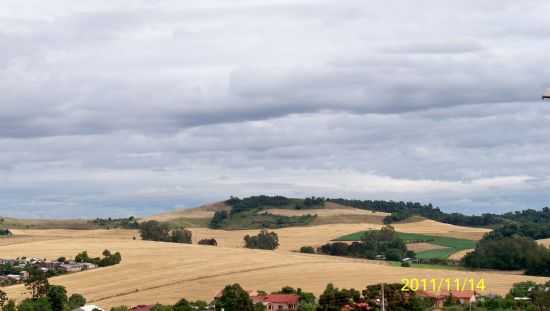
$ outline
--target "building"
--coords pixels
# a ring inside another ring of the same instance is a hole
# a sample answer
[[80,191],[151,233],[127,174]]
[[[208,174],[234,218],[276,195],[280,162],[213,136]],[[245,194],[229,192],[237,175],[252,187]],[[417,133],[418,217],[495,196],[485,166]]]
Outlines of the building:
[[457,301],[461,304],[468,304],[476,301],[476,293],[473,291],[442,291],[437,293],[433,292],[425,291],[416,291],[416,296],[426,298],[432,300],[435,308],[443,308],[444,302],[448,299],[453,299]]
[[129,311],[149,311],[155,306],[153,305],[137,305],[137,306],[130,308]]
[[73,311],[105,311],[99,307],[95,305],[88,304],[72,310]]
[[79,264],[62,264],[58,267],[62,270],[66,272],[79,272],[83,270],[83,266]]
[[263,303],[266,307],[267,311],[290,311],[297,310],[299,301],[299,296],[292,294],[270,294],[263,296],[251,296],[252,300]]

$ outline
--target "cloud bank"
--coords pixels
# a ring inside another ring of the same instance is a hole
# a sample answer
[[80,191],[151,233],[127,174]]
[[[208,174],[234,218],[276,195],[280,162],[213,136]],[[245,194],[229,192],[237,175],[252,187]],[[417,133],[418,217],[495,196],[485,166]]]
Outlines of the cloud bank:
[[129,1],[5,1],[1,3],[0,18],[0,215],[23,217],[86,217],[140,215],[227,198],[231,195],[276,194],[291,196],[322,196],[431,202],[444,209],[468,213],[495,212],[547,206],[550,181],[550,104],[539,101],[542,90],[550,85],[549,49],[550,21],[543,13],[550,11],[548,1],[418,2],[312,1]]

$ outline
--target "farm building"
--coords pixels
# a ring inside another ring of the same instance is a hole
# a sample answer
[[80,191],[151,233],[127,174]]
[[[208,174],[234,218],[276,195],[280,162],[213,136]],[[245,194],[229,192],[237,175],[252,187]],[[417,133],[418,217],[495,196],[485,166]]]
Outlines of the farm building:
[[417,296],[426,298],[431,299],[434,304],[434,307],[438,308],[442,308],[446,300],[450,298],[457,300],[460,304],[468,304],[476,301],[476,293],[473,291],[444,291],[437,293],[425,291],[417,291],[416,294]]

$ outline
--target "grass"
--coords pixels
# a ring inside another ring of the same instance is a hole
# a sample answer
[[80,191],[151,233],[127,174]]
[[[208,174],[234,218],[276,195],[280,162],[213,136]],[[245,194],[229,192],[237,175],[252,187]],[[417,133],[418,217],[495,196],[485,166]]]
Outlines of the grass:
[[[428,269],[447,270],[466,271],[465,267],[450,265],[446,265],[426,264],[422,264],[410,263],[411,267],[410,268]],[[401,262],[399,261],[391,261],[390,264],[395,267],[401,267]]]
[[[417,253],[417,258],[424,259],[432,259],[436,258],[441,259],[446,259],[452,254],[462,250],[475,248],[477,242],[470,240],[457,238],[411,233],[397,232],[398,236],[406,243],[424,242],[446,247],[445,249],[428,250]],[[366,231],[361,231],[339,237],[334,241],[360,241]]]

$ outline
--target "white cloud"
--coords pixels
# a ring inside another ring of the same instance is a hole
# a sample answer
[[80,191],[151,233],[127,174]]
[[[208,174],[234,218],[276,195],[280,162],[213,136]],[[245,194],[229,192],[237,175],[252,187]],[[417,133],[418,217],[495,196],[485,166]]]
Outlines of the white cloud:
[[0,13],[0,214],[29,216],[140,214],[238,195],[265,193],[431,201],[443,208],[467,211],[499,211],[547,204],[550,106],[537,100],[550,79],[547,62],[550,22],[541,12],[550,10],[548,1],[443,2],[434,0],[369,2],[361,1],[180,1],[25,1],[5,0]]

